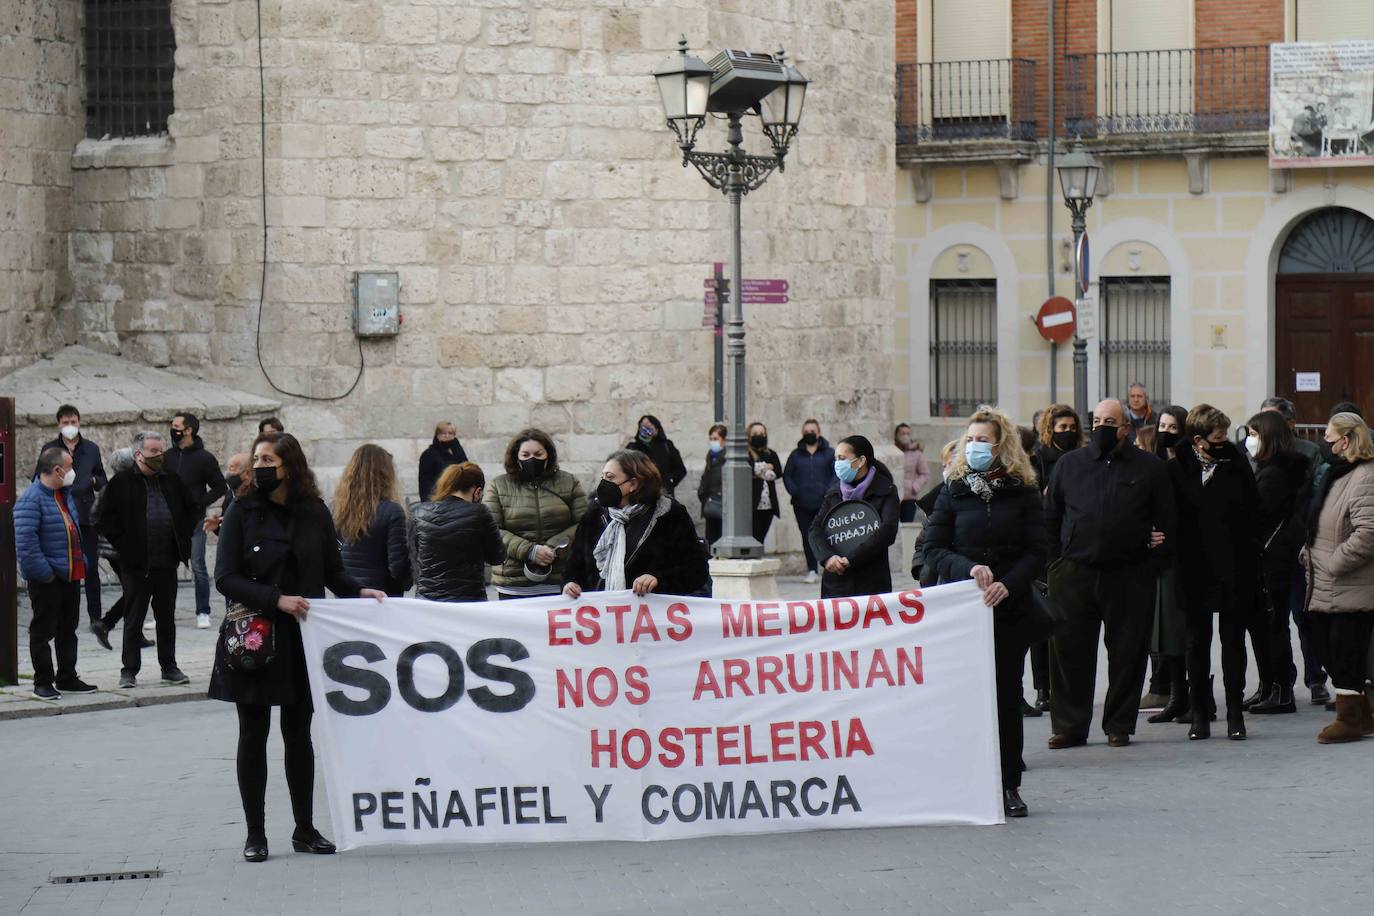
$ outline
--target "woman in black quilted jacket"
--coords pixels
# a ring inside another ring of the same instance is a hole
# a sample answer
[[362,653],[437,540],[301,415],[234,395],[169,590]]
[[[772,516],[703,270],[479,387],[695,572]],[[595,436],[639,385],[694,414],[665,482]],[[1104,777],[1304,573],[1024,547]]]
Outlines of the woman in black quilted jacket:
[[410,551],[414,559],[417,597],[438,601],[465,602],[486,600],[485,565],[503,563],[505,555],[500,533],[492,513],[482,502],[485,479],[482,470],[475,463],[466,462],[444,468],[434,487],[431,500],[416,507],[409,528]]
[[1046,559],[1046,529],[1037,478],[1012,419],[998,408],[982,407],[971,416],[963,444],[949,467],[945,489],[938,500],[924,530],[925,546],[922,586],[974,579],[993,615],[995,672],[1004,806],[1007,817],[1025,817],[1029,811],[1019,795],[1023,744],[1022,679],[1028,636],[1027,613],[1032,583],[1043,571]]
[[378,589],[393,597],[401,597],[411,584],[411,564],[406,542],[406,518],[398,493],[395,466],[391,454],[379,446],[369,443],[361,446],[353,453],[340,479],[335,494],[334,517],[346,571],[363,586]]

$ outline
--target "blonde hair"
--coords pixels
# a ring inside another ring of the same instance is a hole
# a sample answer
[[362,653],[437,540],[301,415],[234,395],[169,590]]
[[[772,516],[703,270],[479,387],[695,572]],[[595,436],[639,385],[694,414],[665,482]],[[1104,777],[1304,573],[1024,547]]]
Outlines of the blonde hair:
[[960,445],[961,440],[955,439],[946,443],[941,450],[941,459],[942,465],[948,465],[951,461],[953,455]]
[[485,487],[485,477],[480,467],[473,462],[463,462],[458,464],[448,466],[441,474],[436,483],[430,499],[434,502],[438,502],[457,493],[477,487]]
[[390,500],[399,504],[395,466],[391,454],[378,445],[370,443],[361,446],[353,453],[340,478],[335,494],[335,525],[339,537],[347,543],[355,543],[365,535],[374,520],[380,501]]
[[[968,425],[979,423],[993,425],[998,431],[994,452],[1009,476],[1028,486],[1036,485],[1037,475],[1021,443],[1020,430],[1010,416],[995,406],[980,405],[968,419]],[[949,480],[962,479],[970,472],[963,449],[959,448],[950,465]],[[960,440],[954,442],[957,447]]]
[[1347,436],[1350,440],[1350,444],[1340,457],[1351,463],[1374,458],[1374,442],[1372,442],[1369,428],[1359,415],[1349,412],[1342,412],[1332,416],[1328,424],[1329,428],[1340,436]]

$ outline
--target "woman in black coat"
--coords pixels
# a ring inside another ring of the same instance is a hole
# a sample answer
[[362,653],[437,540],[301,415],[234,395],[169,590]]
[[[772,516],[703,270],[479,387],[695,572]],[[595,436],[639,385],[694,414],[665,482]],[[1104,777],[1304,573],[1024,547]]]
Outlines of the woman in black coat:
[[415,508],[409,531],[410,550],[414,560],[417,596],[434,601],[467,602],[486,600],[485,564],[498,565],[505,561],[506,555],[499,529],[491,512],[481,501],[485,482],[483,471],[475,464],[466,462],[445,469],[435,486],[431,500]]
[[295,821],[291,844],[296,851],[329,854],[336,850],[313,826],[314,753],[309,731],[313,710],[298,619],[306,618],[311,598],[324,598],[326,586],[338,597],[386,598],[380,590],[362,588],[344,571],[334,524],[297,440],[289,434],[264,433],[253,444],[253,476],[231,504],[220,527],[215,574],[217,589],[231,601],[268,616],[275,635],[275,656],[265,669],[245,674],[228,667],[222,633],[232,624],[226,617],[217,646],[208,697],[236,703],[239,723],[237,776],[247,827],[244,859],[261,862],[269,855],[264,827],[267,772],[266,748],[272,706],[280,707],[280,727],[285,748],[287,782]]
[[1255,480],[1258,497],[1259,532],[1261,537],[1261,581],[1264,610],[1267,616],[1271,676],[1277,679],[1275,683],[1261,685],[1266,691],[1265,697],[1249,709],[1254,714],[1283,714],[1297,712],[1293,691],[1298,676],[1293,657],[1289,625],[1292,571],[1304,542],[1305,530],[1300,497],[1305,489],[1310,466],[1306,457],[1296,450],[1294,435],[1282,415],[1273,411],[1263,411],[1249,419],[1246,446],[1256,464]]
[[[826,492],[809,533],[814,554],[824,570],[821,583],[821,598],[860,596],[889,593],[893,590],[887,550],[896,539],[899,530],[900,490],[886,466],[876,460],[871,442],[863,436],[853,435],[842,440],[835,448],[836,480]],[[849,499],[861,499],[877,510],[881,521],[879,531],[859,549],[848,557],[842,557],[831,547],[825,535],[827,516],[835,506]]]
[[728,431],[723,424],[713,424],[708,431],[708,450],[697,493],[705,528],[705,540],[709,546],[721,537],[723,521],[723,469],[725,458],[725,448]]
[[765,424],[755,422],[750,425],[747,432],[749,461],[752,469],[752,531],[754,539],[763,544],[772,523],[780,514],[776,481],[782,477],[783,465],[777,453],[768,446],[768,434]]
[[623,450],[612,454],[603,468],[594,501],[577,527],[565,573],[564,595],[575,599],[585,591],[617,591],[629,588],[639,597],[651,592],[675,595],[703,594],[709,581],[706,556],[688,511],[663,491],[663,482],[655,464],[642,452]]
[[466,462],[467,457],[461,444],[458,440],[455,425],[448,421],[440,421],[436,426],[431,444],[426,448],[419,459],[418,474],[419,497],[421,501],[428,500],[441,473],[449,466]]
[[[1187,623],[1187,676],[1192,712],[1189,739],[1196,740],[1210,738],[1211,682],[1211,648],[1215,614],[1220,637],[1228,737],[1235,741],[1247,738],[1243,710],[1247,659],[1245,643],[1246,625],[1256,605],[1261,541],[1258,517],[1258,494],[1249,462],[1228,439],[1231,422],[1224,413],[1205,403],[1189,411],[1182,441],[1176,447],[1176,459],[1166,464],[1179,514],[1175,546],[1178,567],[1177,598],[1182,602]],[[1255,654],[1263,676],[1261,682],[1268,683],[1269,647],[1256,639]]]
[[983,591],[985,605],[993,609],[994,649],[1000,752],[1005,814],[1010,817],[1025,817],[1029,811],[1019,795],[1023,745],[1022,682],[1028,637],[1026,609],[1033,581],[1043,573],[1047,554],[1045,521],[1037,479],[1011,418],[996,408],[982,408],[971,417],[963,449],[951,464],[946,489],[938,501],[925,530],[926,542],[922,586],[973,579]]
[[635,438],[626,445],[626,449],[641,452],[651,459],[659,472],[663,487],[671,497],[677,486],[686,476],[687,472],[679,451],[666,434],[660,421],[654,415],[643,415],[639,419]]
[[411,585],[411,562],[406,540],[406,516],[399,500],[395,467],[391,454],[379,446],[369,443],[355,450],[344,470],[335,491],[334,518],[341,545],[343,563],[348,574],[362,586],[379,589],[392,597],[401,597]]

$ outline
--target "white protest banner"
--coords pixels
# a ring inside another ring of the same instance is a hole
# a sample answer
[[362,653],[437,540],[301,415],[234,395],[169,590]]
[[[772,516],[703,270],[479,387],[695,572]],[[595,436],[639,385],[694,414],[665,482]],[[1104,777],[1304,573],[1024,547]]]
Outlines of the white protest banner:
[[650,839],[832,828],[1002,823],[991,614],[972,582],[873,597],[748,603],[621,592],[464,604],[408,600],[313,600],[303,633],[335,838],[343,850],[373,844],[470,843]]

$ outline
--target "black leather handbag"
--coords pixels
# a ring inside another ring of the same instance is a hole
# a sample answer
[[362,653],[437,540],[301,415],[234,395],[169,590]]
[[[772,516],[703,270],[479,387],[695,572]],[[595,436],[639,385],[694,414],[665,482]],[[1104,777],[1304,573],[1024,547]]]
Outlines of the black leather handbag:
[[1027,606],[1027,633],[1031,644],[1038,643],[1053,636],[1058,629],[1067,619],[1067,613],[1050,596],[1047,581],[1038,578],[1031,584]]

